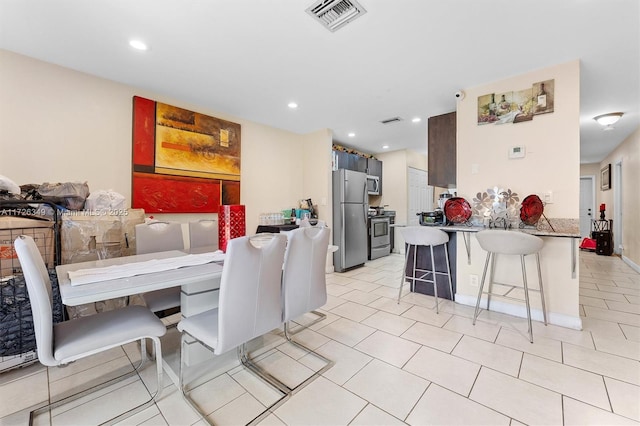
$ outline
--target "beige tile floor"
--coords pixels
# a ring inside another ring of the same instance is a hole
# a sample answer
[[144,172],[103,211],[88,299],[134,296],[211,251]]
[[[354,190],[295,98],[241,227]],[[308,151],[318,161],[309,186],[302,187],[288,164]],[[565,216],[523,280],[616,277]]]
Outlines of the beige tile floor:
[[[394,301],[403,258],[394,255],[373,261],[354,271],[327,275],[329,299],[325,308],[327,319],[296,335],[297,339],[336,362],[334,366],[263,419],[262,425],[394,425],[398,424],[505,425],[535,424],[596,425],[640,424],[640,276],[616,257],[606,257],[584,252],[580,254],[580,306],[583,316],[583,332],[534,322],[534,345],[527,341],[525,320],[493,312],[483,312],[476,326],[471,325],[472,308],[443,301],[438,315],[431,297],[407,293],[399,305]],[[0,374],[0,426],[25,424],[25,408],[44,403],[51,395],[60,395],[90,379],[123,371],[140,357],[136,345],[128,345],[60,369],[49,369],[36,365]],[[241,425],[278,397],[240,366],[194,389],[194,396],[218,424]],[[152,364],[137,376],[38,418],[37,424],[68,425],[92,425],[148,397],[155,385]],[[204,421],[184,401],[174,385],[165,378],[165,394],[155,405],[121,423],[128,425],[205,425]],[[321,365],[318,359],[276,337],[276,348],[258,357],[260,364],[289,384],[296,384]]]

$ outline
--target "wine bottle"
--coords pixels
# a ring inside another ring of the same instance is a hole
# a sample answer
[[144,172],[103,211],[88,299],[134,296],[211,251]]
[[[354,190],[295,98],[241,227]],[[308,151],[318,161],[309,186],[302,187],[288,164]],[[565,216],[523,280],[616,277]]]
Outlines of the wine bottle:
[[491,94],[491,101],[489,105],[489,114],[490,116],[494,116],[496,115],[496,111],[495,94]]
[[540,83],[540,90],[537,96],[537,106],[539,110],[544,110],[547,106],[547,94],[545,90],[544,83]]

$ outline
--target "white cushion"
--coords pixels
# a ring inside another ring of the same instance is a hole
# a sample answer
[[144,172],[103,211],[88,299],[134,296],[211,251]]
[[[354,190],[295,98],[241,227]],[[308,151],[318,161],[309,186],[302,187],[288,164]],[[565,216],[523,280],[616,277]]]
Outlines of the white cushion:
[[148,309],[153,312],[157,312],[173,308],[179,307],[181,299],[181,287],[172,287],[167,289],[157,290],[152,292],[144,293],[142,296]]
[[112,346],[118,346],[129,341],[137,340],[143,337],[160,337],[166,333],[166,326],[151,311],[142,306],[129,306],[124,308],[105,312],[59,323],[54,325],[54,358],[62,363],[66,360],[75,358],[83,354]]
[[196,315],[185,318],[179,322],[177,327],[179,331],[187,333],[195,337],[209,347],[215,350],[218,342],[218,308],[209,310]]

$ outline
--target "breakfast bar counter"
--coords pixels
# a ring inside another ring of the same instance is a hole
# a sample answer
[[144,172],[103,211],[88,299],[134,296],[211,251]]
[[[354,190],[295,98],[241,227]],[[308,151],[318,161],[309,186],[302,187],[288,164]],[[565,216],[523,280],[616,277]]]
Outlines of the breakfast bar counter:
[[[545,242],[541,257],[545,293],[549,293],[548,311],[551,323],[578,329],[582,327],[578,312],[578,241],[580,237],[578,219],[551,219],[552,230],[546,220],[541,220],[537,227],[511,228],[505,232],[523,232],[541,237]],[[450,238],[448,244],[454,294],[456,303],[474,306],[477,298],[478,284],[485,261],[486,254],[480,247],[473,234],[490,228],[482,226],[469,226],[462,224],[454,225],[428,225],[435,229],[439,229],[449,234]],[[521,283],[520,262],[507,261],[502,263],[497,272],[498,279],[505,283]],[[509,302],[496,300],[495,304],[492,300],[492,309],[518,316],[524,316],[523,307]],[[418,247],[416,263],[420,265],[430,265],[430,253],[428,247]],[[440,256],[435,252],[436,271],[446,270],[444,255]],[[433,295],[433,285],[416,285],[416,292]],[[438,278],[438,297],[450,296],[447,288]],[[533,317],[541,320],[542,312],[534,308]],[[531,277],[533,284],[537,285],[536,277]],[[410,250],[410,264],[414,253]]]

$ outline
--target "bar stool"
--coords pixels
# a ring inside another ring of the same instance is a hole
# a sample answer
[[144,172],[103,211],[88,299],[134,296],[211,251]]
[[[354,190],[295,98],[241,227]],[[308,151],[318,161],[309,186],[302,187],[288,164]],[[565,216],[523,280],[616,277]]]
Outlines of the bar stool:
[[[447,244],[449,240],[449,235],[441,230],[420,226],[413,226],[411,227],[401,228],[400,232],[408,246],[406,252],[403,273],[401,280],[398,298],[398,304],[402,293],[403,284],[408,280],[411,280],[411,289],[415,289],[415,285],[416,281],[424,282],[433,284],[436,303],[436,312],[439,313],[438,300],[438,291],[436,281],[436,275],[445,275],[448,277],[450,293],[452,301],[454,299],[448,253]],[[431,269],[423,269],[417,267],[417,252],[419,246],[429,247],[430,251]],[[434,257],[434,247],[443,246],[445,257],[447,272],[442,272],[436,271]],[[407,275],[407,268],[411,247],[413,247],[413,262],[411,275]]]
[[[494,282],[495,258],[496,254],[520,256],[526,309],[528,322],[528,331],[531,344],[533,340],[529,295],[529,291],[535,291],[540,292],[544,324],[547,325],[546,309],[539,257],[539,253],[545,242],[539,237],[516,231],[492,230],[485,230],[477,233],[476,237],[482,249],[487,251],[487,255],[474,314],[473,324],[475,324],[480,311],[480,305],[482,294],[487,294],[487,311],[489,308],[491,295],[497,295],[506,299],[521,301],[523,299],[507,296],[513,289],[521,287],[502,283],[495,283],[511,288],[505,295],[491,293],[491,286]],[[526,275],[525,256],[535,254],[539,281],[539,289],[529,289]],[[489,280],[489,288],[488,292],[483,292],[486,275],[491,260],[491,270]]]

